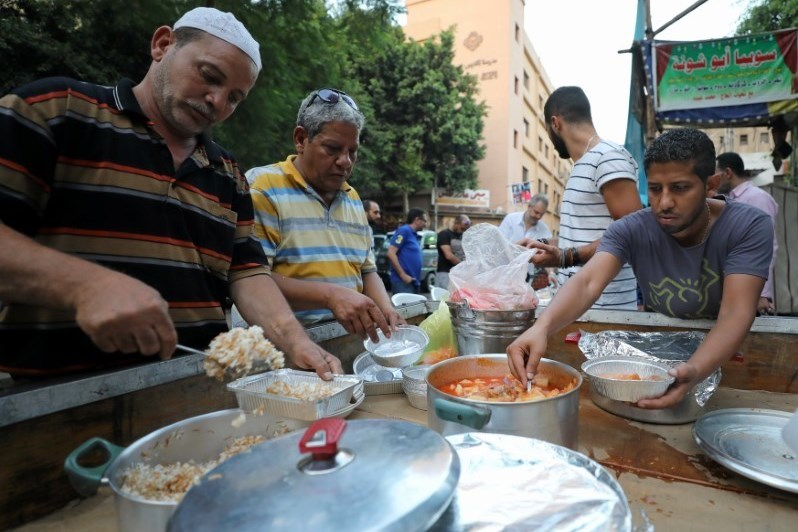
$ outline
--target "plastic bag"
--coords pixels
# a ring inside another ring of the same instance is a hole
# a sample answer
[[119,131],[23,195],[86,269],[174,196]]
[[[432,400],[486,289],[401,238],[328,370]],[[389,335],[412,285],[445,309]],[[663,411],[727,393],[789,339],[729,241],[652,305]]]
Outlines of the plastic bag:
[[482,223],[472,227],[463,234],[462,243],[466,259],[452,268],[449,274],[452,303],[467,300],[469,307],[478,310],[519,310],[536,308],[538,300],[534,290],[526,281],[530,259],[538,250],[525,248],[507,241],[493,224]]
[[440,302],[438,309],[419,324],[419,327],[427,333],[429,341],[421,357],[416,362],[416,364],[432,365],[443,360],[457,356],[457,346],[456,339],[450,316],[448,307],[445,302]]

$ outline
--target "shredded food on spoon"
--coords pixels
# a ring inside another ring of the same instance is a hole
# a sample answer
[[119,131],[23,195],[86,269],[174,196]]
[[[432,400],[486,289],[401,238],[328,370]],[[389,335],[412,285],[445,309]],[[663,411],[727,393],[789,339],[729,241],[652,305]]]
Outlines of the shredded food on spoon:
[[204,363],[204,368],[207,375],[221,381],[226,377],[237,378],[248,375],[254,370],[263,371],[283,368],[285,364],[284,354],[273,345],[264,335],[263,329],[257,325],[246,328],[237,327],[216,336],[210,343]]

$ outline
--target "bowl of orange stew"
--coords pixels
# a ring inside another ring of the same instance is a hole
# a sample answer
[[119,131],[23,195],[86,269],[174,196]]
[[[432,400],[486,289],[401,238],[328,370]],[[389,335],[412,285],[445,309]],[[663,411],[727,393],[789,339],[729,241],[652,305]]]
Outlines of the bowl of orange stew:
[[603,396],[617,401],[636,402],[641,399],[661,397],[675,380],[668,372],[670,368],[667,364],[636,357],[619,357],[601,357],[589,360],[582,364],[582,370],[587,376],[594,391]]

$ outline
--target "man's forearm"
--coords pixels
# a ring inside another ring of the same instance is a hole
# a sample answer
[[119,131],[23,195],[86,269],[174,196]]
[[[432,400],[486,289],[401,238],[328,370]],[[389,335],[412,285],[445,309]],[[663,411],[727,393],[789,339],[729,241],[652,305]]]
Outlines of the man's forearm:
[[15,302],[45,306],[52,308],[74,308],[76,298],[85,284],[110,271],[99,265],[59,251],[46,247],[0,223],[0,240],[3,244],[0,248],[0,300],[10,304]]
[[756,316],[757,303],[764,281],[760,278],[750,275],[740,274],[729,274],[724,280],[723,297],[715,325],[709,332],[704,341],[695,352],[689,361],[698,371],[699,382],[708,376],[718,367],[728,360],[736,353],[746,336]]
[[333,284],[320,281],[312,281],[287,277],[276,273],[272,273],[271,277],[277,285],[292,309],[297,310],[309,310],[323,308],[329,308],[330,299],[333,297],[333,292],[337,287]]
[[284,351],[289,351],[295,340],[300,338],[305,339],[307,336],[303,326],[298,321],[275,281],[269,275],[256,275],[241,279],[231,284],[231,296],[243,319],[250,325],[258,325],[262,327],[271,341],[280,349]]
[[382,280],[376,272],[371,272],[363,275],[364,290],[363,293],[375,302],[379,309],[384,313],[394,308],[386,291]]

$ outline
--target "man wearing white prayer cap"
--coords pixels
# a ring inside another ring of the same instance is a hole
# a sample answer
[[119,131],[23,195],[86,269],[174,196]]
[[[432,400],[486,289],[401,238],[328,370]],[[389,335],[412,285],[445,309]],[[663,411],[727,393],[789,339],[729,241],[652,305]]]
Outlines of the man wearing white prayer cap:
[[225,305],[229,297],[248,324],[261,326],[277,348],[285,352],[290,366],[314,370],[326,380],[343,371],[339,360],[311,341],[269,274],[263,248],[252,235],[253,210],[247,183],[232,155],[211,139],[210,128],[228,118],[252,89],[261,67],[258,43],[233,15],[210,8],[196,8],[183,15],[173,26],[158,27],[151,38],[151,65],[140,84],[124,78],[111,87],[61,77],[38,80],[0,98],[0,285],[0,300],[7,305],[0,317],[0,369],[17,377],[42,377],[138,363],[145,357],[171,358],[178,343],[205,350],[216,335],[226,330]]

